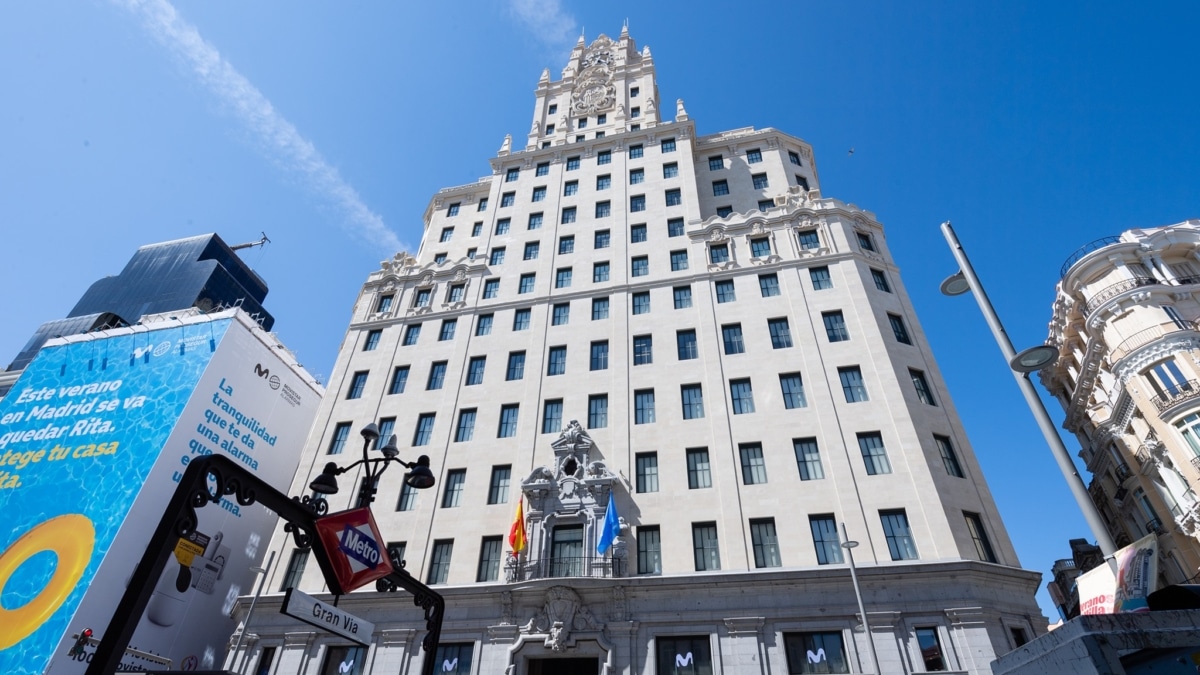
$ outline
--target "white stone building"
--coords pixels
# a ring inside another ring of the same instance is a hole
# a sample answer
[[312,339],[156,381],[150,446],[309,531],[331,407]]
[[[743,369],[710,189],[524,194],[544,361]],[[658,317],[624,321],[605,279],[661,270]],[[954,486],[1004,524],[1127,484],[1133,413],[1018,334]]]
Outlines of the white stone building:
[[1088,490],[1119,547],[1156,532],[1160,553],[1160,586],[1193,579],[1200,570],[1200,510],[1194,490],[1200,473],[1200,308],[1194,293],[1200,281],[1200,219],[1164,227],[1130,230],[1116,237],[1107,237],[1080,248],[1064,265],[1053,308],[1049,342],[1059,348],[1060,360],[1040,374],[1043,382],[1066,410],[1065,427],[1076,435],[1082,446],[1081,455],[1093,477]]
[[[383,477],[374,507],[380,528],[402,551],[409,572],[444,593],[449,606],[436,662],[438,672],[531,674],[873,672],[839,528],[861,544],[854,550],[867,616],[883,672],[988,672],[991,660],[1046,628],[1033,596],[1041,575],[1021,568],[873,213],[822,195],[811,146],[778,130],[747,128],[699,136],[682,103],[660,101],[652,57],[624,32],[615,40],[579,41],[558,81],[545,72],[538,83],[531,131],[518,148],[506,137],[487,178],[438,191],[425,213],[425,234],[417,256],[399,253],[367,276],[291,494],[303,494],[328,460],[348,464],[361,455],[357,430],[372,421],[398,436],[404,460],[427,454],[439,481],[434,491],[408,492],[397,474]],[[334,673],[345,662],[353,673],[416,673],[429,655],[419,650],[424,618],[404,595],[364,591],[341,598],[340,606],[377,624],[373,645],[362,649],[277,614],[281,591],[292,584],[315,594],[324,591],[319,571],[281,530],[271,544],[282,556],[248,630],[246,659],[275,673]],[[600,556],[595,548],[610,492],[624,524],[618,543]],[[510,561],[505,538],[523,497],[530,545]],[[330,503],[334,511],[353,506],[357,487],[348,473]]]

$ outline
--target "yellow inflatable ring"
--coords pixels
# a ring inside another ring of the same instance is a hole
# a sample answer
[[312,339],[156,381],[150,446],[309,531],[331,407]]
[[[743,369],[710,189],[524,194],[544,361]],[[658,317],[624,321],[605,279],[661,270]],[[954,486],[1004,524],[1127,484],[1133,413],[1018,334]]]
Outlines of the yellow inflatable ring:
[[38,595],[21,607],[9,611],[0,604],[0,650],[7,649],[36,631],[63,603],[81,578],[90,560],[95,541],[95,528],[88,518],[79,514],[67,514],[52,518],[30,529],[0,555],[0,593],[22,564],[35,555],[44,551],[56,553],[57,559],[55,570],[50,580]]

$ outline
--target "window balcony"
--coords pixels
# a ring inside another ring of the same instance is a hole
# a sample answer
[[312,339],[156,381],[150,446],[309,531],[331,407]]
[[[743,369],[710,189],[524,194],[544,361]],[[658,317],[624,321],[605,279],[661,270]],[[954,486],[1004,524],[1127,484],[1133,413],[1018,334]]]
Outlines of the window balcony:
[[626,559],[596,556],[560,556],[535,560],[529,560],[516,564],[510,562],[506,570],[507,582],[512,582],[554,578],[617,578],[626,576]]
[[1101,305],[1108,300],[1127,291],[1137,288],[1161,284],[1157,279],[1150,277],[1136,277],[1119,281],[1102,289],[1090,298],[1084,306],[1084,316],[1089,315]]
[[1114,469],[1116,477],[1119,483],[1123,483],[1132,476],[1132,472],[1130,468],[1127,464],[1122,463],[1116,465]]
[[1064,278],[1072,266],[1084,257],[1095,251],[1120,242],[1120,236],[1107,236],[1093,241],[1081,247],[1069,256],[1063,264],[1060,270],[1060,278]]
[[1200,322],[1183,322],[1182,324],[1174,322],[1165,322],[1165,323],[1145,329],[1128,337],[1109,352],[1109,361],[1115,364],[1136,350],[1170,334],[1182,331],[1200,331]]
[[1155,407],[1160,416],[1163,417],[1163,413],[1179,404],[1195,398],[1200,397],[1200,380],[1191,380],[1175,385],[1170,391],[1161,396],[1154,397],[1151,401]]

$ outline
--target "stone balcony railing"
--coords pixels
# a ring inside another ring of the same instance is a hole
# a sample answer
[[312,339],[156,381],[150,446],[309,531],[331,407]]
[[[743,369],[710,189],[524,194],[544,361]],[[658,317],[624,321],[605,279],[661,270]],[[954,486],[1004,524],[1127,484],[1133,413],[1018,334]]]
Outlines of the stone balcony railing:
[[1108,300],[1122,293],[1136,288],[1161,284],[1157,279],[1150,277],[1134,277],[1134,278],[1122,280],[1105,287],[1092,296],[1087,302],[1084,308],[1084,314],[1089,315],[1102,304]]
[[1167,322],[1145,329],[1134,334],[1125,339],[1109,352],[1108,358],[1111,363],[1115,363],[1139,348],[1170,334],[1182,331],[1200,332],[1200,322]]
[[516,564],[512,560],[504,567],[507,582],[526,581],[538,579],[583,577],[590,578],[615,578],[627,576],[625,558],[578,556],[560,556],[556,557],[524,561]]

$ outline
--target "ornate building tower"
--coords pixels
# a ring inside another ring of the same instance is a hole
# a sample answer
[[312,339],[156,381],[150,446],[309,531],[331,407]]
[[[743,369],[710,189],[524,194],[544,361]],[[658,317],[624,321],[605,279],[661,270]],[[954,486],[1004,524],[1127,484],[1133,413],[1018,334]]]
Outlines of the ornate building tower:
[[[802,140],[768,127],[698,135],[680,100],[663,108],[651,55],[624,33],[577,44],[558,82],[544,72],[536,88],[533,124],[523,149],[506,138],[485,179],[437,192],[425,213],[425,235],[417,256],[399,253],[366,278],[353,317],[293,491],[302,493],[332,455],[354,451],[355,430],[372,421],[399,438],[402,454],[429,454],[439,488],[419,495],[384,479],[375,516],[416,577],[439,586],[450,607],[437,654],[418,650],[424,624],[409,604],[370,591],[343,597],[340,605],[377,623],[375,643],[357,648],[262,610],[251,627],[250,658],[286,672],[325,673],[345,662],[372,673],[414,672],[429,657],[441,672],[530,674],[874,672],[869,636],[862,629],[844,546],[852,538],[868,622],[883,673],[943,670],[986,674],[992,659],[1044,630],[1045,621],[1033,600],[1040,575],[1022,570],[890,255],[882,227],[872,213],[822,195],[812,149]],[[271,590],[322,590],[319,573],[281,531],[272,542],[286,563],[269,580]],[[529,545],[512,556],[505,540],[521,500]],[[616,542],[600,546],[610,495],[618,517]],[[352,488],[331,498],[334,511],[352,505]]]
[[1107,237],[1082,247],[1065,262],[1054,305],[1048,341],[1060,349],[1060,359],[1041,374],[1042,381],[1066,411],[1065,427],[1076,435],[1082,445],[1081,455],[1093,476],[1089,490],[1119,547],[1152,533],[1157,535],[1160,553],[1160,586],[1192,579],[1200,568],[1200,510],[1194,490],[1200,471],[1200,306],[1193,295],[1200,281],[1200,221],[1192,220],[1162,228],[1129,230],[1118,237]]

